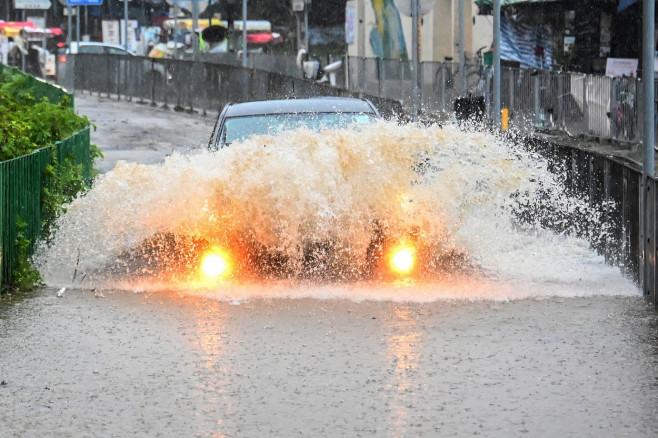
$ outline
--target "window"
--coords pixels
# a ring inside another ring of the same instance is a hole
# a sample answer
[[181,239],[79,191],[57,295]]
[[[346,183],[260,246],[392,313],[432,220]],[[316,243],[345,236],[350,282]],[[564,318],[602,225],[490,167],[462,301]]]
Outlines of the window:
[[116,48],[112,47],[107,47],[107,53],[111,55],[130,55],[130,53],[123,49]]
[[102,54],[104,53],[104,49],[102,46],[90,45],[82,45],[78,47],[78,53],[93,54]]

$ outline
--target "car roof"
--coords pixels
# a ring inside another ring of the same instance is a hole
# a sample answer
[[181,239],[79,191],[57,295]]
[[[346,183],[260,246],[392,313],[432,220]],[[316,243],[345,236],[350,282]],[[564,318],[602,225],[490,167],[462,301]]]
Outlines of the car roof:
[[131,51],[126,49],[124,46],[117,44],[113,44],[101,42],[81,41],[80,42],[72,41],[69,46],[71,48],[76,48],[86,46],[98,46],[114,48],[124,50],[132,53]]
[[335,112],[358,113],[369,113],[379,116],[378,112],[372,104],[366,99],[339,97],[318,97],[314,98],[257,101],[229,104],[225,111],[225,117],[238,117],[271,114],[312,113],[331,113]]

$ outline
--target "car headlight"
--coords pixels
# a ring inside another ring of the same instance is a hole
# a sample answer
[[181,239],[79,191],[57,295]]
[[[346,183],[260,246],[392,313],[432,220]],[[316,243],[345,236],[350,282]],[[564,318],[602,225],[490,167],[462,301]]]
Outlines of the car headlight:
[[416,248],[412,245],[407,243],[403,243],[391,248],[388,258],[388,267],[394,274],[403,275],[409,274],[415,269],[417,258],[417,253]]
[[233,261],[229,252],[223,248],[217,247],[212,247],[203,254],[200,260],[200,268],[203,275],[208,279],[222,279],[227,278],[232,274],[233,268]]

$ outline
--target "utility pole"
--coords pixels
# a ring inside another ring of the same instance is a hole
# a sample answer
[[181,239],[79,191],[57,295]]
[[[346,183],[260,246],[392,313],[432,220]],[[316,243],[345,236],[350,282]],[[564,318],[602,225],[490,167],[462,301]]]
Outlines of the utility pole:
[[242,32],[243,48],[242,67],[245,68],[248,66],[247,42],[247,0],[243,0],[242,9]]
[[500,29],[501,11],[501,0],[493,0],[493,26],[494,44],[492,68],[493,68],[493,106],[492,110],[493,114],[493,124],[494,130],[501,130],[501,92],[500,88],[501,84],[500,49],[500,45],[501,33]]
[[643,98],[644,130],[643,140],[644,146],[643,172],[649,177],[655,177],[655,104],[654,100],[655,96],[654,69],[655,45],[655,0],[644,0],[643,5],[643,43],[642,66]]
[[418,121],[419,108],[418,101],[419,94],[418,83],[419,76],[418,73],[419,64],[418,59],[418,25],[419,9],[418,0],[413,0],[412,5],[412,12],[411,16],[412,22],[412,69],[413,91],[413,102],[412,106],[413,116],[413,123]]
[[310,53],[309,33],[308,16],[308,11],[311,5],[311,0],[305,0],[304,15],[304,32],[305,44],[305,48],[307,51],[307,53]]
[[127,51],[128,49],[128,20],[129,16],[128,11],[128,0],[123,0],[124,4],[124,25],[123,32],[124,46]]
[[464,44],[465,46],[464,27],[464,0],[459,0],[459,48],[460,82],[460,97],[464,97],[466,94],[466,84],[465,49]]

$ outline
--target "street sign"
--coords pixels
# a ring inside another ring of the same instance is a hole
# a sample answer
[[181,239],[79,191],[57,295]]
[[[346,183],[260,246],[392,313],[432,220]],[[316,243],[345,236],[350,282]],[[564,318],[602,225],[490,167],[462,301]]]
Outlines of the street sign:
[[295,12],[302,12],[304,9],[305,5],[305,1],[303,0],[292,0],[292,10]]
[[14,0],[14,9],[33,9],[40,10],[49,9],[51,6],[51,0]]
[[103,4],[103,0],[67,0],[67,5],[72,6],[99,6]]

